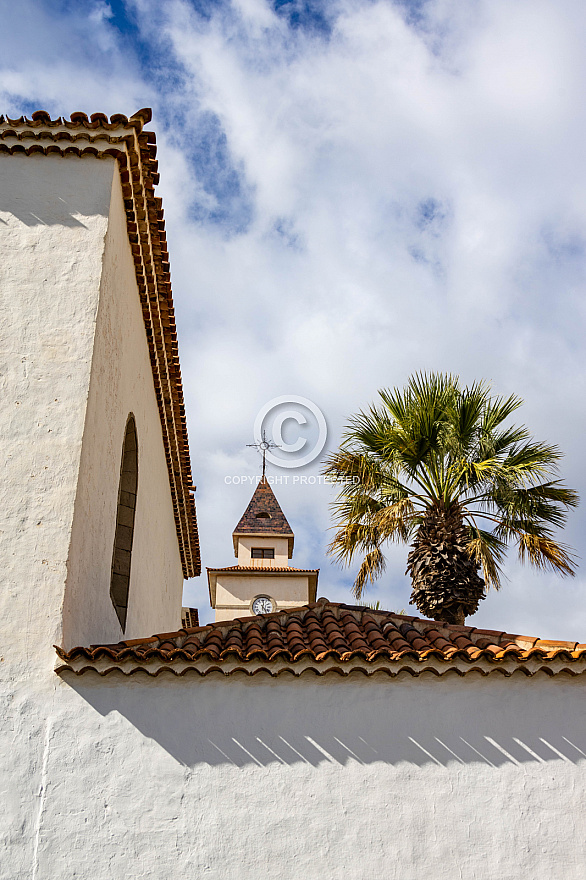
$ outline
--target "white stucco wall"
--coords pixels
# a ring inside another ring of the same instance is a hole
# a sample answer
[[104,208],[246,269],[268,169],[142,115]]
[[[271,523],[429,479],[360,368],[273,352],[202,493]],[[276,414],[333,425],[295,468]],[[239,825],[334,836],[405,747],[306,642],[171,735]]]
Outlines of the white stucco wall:
[[[161,485],[165,464],[154,392],[144,390],[150,369],[147,350],[137,342],[142,319],[124,231],[117,239],[122,223],[118,171],[115,160],[76,157],[0,155],[0,439],[4,458],[0,483],[0,546],[2,565],[0,606],[0,876],[12,879],[47,877],[38,864],[38,826],[47,778],[54,700],[59,712],[72,713],[70,735],[75,739],[76,726],[90,720],[69,701],[53,671],[55,655],[52,645],[63,643],[63,608],[66,577],[76,584],[78,605],[68,611],[71,640],[97,637],[116,641],[121,633],[114,613],[106,606],[114,627],[104,626],[98,616],[105,612],[93,593],[99,586],[108,598],[112,540],[104,537],[104,511],[114,476],[117,491],[123,428],[115,435],[119,410],[110,399],[112,390],[137,417],[141,455],[141,489],[146,490],[138,506],[134,548],[142,560],[132,572],[147,589],[142,607],[136,607],[138,587],[131,594],[129,627],[143,635],[168,623],[178,627],[182,576],[167,487]],[[100,475],[108,442],[105,427],[112,428],[113,459]],[[152,600],[154,578],[169,595],[162,600]],[[103,365],[107,357],[124,359],[108,373]],[[177,616],[168,613],[173,590],[176,594]],[[103,548],[109,577],[98,584],[98,572],[104,572]],[[72,765],[68,760],[59,772],[67,779]],[[84,876],[75,868],[65,876]],[[115,501],[110,512],[114,532]],[[162,543],[174,549],[161,551]]]
[[[36,805],[39,790],[47,704],[55,686],[53,644],[61,642],[63,598],[89,381],[114,162],[59,157],[0,155],[0,438],[3,458],[0,485],[0,543],[1,561],[0,624],[0,803],[1,845],[0,872],[12,878],[31,877]],[[25,852],[24,862],[7,860],[7,851],[14,845],[16,853]],[[88,175],[88,161],[94,172]]]
[[[30,742],[27,714],[15,714],[11,759],[26,765],[27,788],[3,780],[3,820],[10,845],[0,858],[0,878],[87,878],[107,880],[185,876],[245,880],[277,876],[293,880],[455,880],[516,880],[520,877],[582,880],[586,861],[586,684],[583,680],[492,676],[399,678],[301,679],[160,677],[156,679],[85,676],[50,683],[45,672],[42,712],[47,716]],[[30,693],[16,695],[14,708],[25,709]]]
[[48,653],[53,643],[68,645],[120,639],[123,635],[109,597],[110,577],[122,443],[128,412],[135,414],[139,447],[139,479],[126,638],[179,628],[183,579],[160,423],[145,332],[126,227],[117,163],[114,159],[0,156],[0,428],[5,464],[1,481],[3,590],[0,596],[0,611],[8,625],[5,644],[19,635],[24,621],[30,621]]
[[51,662],[52,644],[61,640],[61,613],[88,389],[105,238],[107,229],[114,161],[57,157],[0,155],[0,428],[3,462],[0,484],[2,587],[0,594],[2,645],[9,663],[26,630],[27,645],[35,645],[47,665]]
[[[259,564],[280,566],[285,567],[289,566],[288,545],[288,538],[270,537],[265,536],[259,537],[237,536],[237,556],[239,565],[246,566]],[[251,550],[253,547],[257,548],[274,548],[275,555],[273,560],[263,559],[251,559]]]
[[309,602],[309,576],[290,573],[269,575],[238,574],[218,573],[216,585],[216,621],[232,619],[239,616],[247,616],[250,612],[250,601],[258,595],[267,595],[276,601],[278,609],[298,607]]
[[129,412],[135,415],[138,444],[138,485],[128,609],[125,638],[132,638],[180,628],[183,577],[158,408],[133,261],[128,241],[119,175],[116,170],[113,181],[103,263],[90,386],[68,567],[68,576],[64,612],[64,646],[118,641],[123,635],[109,596],[111,568],[123,439]]

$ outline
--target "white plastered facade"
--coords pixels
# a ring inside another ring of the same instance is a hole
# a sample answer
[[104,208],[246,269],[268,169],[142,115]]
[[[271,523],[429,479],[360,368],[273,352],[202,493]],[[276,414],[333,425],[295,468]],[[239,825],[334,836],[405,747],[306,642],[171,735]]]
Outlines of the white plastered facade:
[[144,326],[127,233],[117,164],[112,158],[0,155],[0,283],[2,294],[0,357],[3,392],[1,422],[5,469],[0,488],[3,514],[2,554],[5,586],[1,597],[4,645],[21,636],[25,625],[48,657],[55,643],[69,646],[121,639],[122,633],[109,594],[122,445],[127,417],[131,411],[136,419],[139,449],[139,480],[126,637],[179,627],[183,579],[160,423]]
[[168,673],[151,680],[140,674],[129,679],[115,673],[102,680],[94,673],[58,678],[45,667],[36,699],[42,716],[36,729],[20,715],[22,729],[15,729],[12,759],[27,765],[19,784],[4,789],[6,838],[11,844],[0,862],[1,879],[75,877],[108,880],[186,876],[250,880],[277,875],[292,880],[455,880],[515,880],[519,877],[583,880],[586,853],[586,707],[583,678],[516,675],[506,680],[501,674],[412,678],[407,672],[397,679],[305,675],[301,679],[212,675],[175,678]]
[[[118,640],[123,636],[109,596],[110,574],[124,428],[129,411],[136,417],[139,447],[139,483],[126,636],[180,626],[182,571],[147,343],[124,218],[118,168],[113,158],[0,155],[0,426],[4,464],[0,487],[2,574],[0,597],[0,878],[58,877],[38,862],[45,791],[57,789],[76,773],[75,743],[88,720],[56,677],[54,646]],[[56,772],[48,763],[55,713],[68,715],[70,756]],[[92,877],[91,870],[77,866],[74,851],[66,876]],[[80,800],[71,810],[77,815],[85,808]],[[94,835],[96,849],[102,849],[105,841]]]
[[[289,539],[275,536],[258,535],[260,536],[237,535],[237,549],[236,556],[238,560],[238,565],[243,566],[250,566],[254,565],[270,567],[275,566],[285,567],[289,566],[289,554],[288,549]],[[252,548],[269,548],[274,550],[274,559],[251,559]]]
[[65,646],[111,641],[118,623],[109,595],[109,585],[122,445],[128,416],[132,412],[136,423],[138,446],[138,486],[128,610],[125,638],[138,637],[150,632],[178,629],[181,624],[183,577],[156,396],[132,257],[128,243],[119,176],[113,161],[113,177],[108,229],[105,240],[91,377],[74,515],[64,615],[64,642]]

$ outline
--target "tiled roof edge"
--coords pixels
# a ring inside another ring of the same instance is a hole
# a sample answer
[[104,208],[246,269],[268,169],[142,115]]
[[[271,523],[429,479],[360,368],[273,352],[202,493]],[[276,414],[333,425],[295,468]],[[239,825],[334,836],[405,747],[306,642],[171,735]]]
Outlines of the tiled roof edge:
[[336,674],[344,678],[354,674],[362,674],[369,678],[381,674],[393,678],[404,675],[416,678],[427,674],[439,679],[455,674],[460,677],[475,673],[483,677],[494,674],[499,674],[508,679],[516,675],[527,677],[543,674],[549,677],[565,674],[573,677],[586,674],[586,649],[579,658],[566,659],[558,658],[530,658],[522,665],[511,658],[506,662],[494,662],[492,658],[482,657],[472,662],[459,657],[443,663],[436,658],[420,662],[412,657],[400,658],[394,661],[383,658],[376,662],[355,656],[345,661],[330,657],[321,662],[302,658],[294,663],[255,657],[247,662],[237,659],[230,662],[225,659],[194,660],[182,658],[151,657],[143,662],[139,662],[130,657],[118,662],[104,658],[94,661],[79,657],[57,665],[55,670],[58,675],[69,672],[79,675],[92,672],[102,676],[117,673],[126,677],[141,673],[150,678],[155,678],[164,673],[179,677],[193,673],[200,677],[205,677],[215,673],[225,676],[239,673],[249,677],[260,674],[275,677],[286,675],[295,678],[306,676]]
[[57,647],[57,653],[64,664],[58,667],[58,672],[69,670],[78,674],[92,669],[102,675],[117,669],[125,674],[141,671],[151,676],[167,670],[181,676],[191,669],[204,676],[218,670],[225,674],[243,672],[249,675],[268,670],[272,676],[287,671],[296,676],[310,670],[319,675],[335,671],[344,676],[356,670],[370,675],[380,671],[396,676],[401,670],[417,676],[425,671],[440,676],[449,671],[462,675],[475,671],[484,675],[496,670],[508,677],[518,670],[529,676],[541,671],[549,676],[565,672],[572,675],[586,673],[586,643],[548,641],[469,627],[452,626],[439,622],[321,600],[310,605],[253,617],[241,618],[115,644],[75,648],[67,652]]

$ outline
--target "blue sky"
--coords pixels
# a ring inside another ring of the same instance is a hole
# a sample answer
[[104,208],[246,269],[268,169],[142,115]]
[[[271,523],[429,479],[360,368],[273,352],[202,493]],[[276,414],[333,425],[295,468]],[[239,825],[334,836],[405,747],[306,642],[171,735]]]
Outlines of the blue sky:
[[[584,494],[586,260],[585,83],[586,8],[576,0],[477,0],[282,2],[243,0],[198,3],[185,0],[23,0],[0,9],[1,31],[7,36],[0,61],[1,110],[11,116],[41,108],[64,116],[76,110],[131,113],[143,105],[153,108],[177,313],[204,565],[215,566],[232,563],[230,534],[249,499],[250,488],[226,483],[226,477],[258,474],[259,461],[250,444],[255,416],[265,401],[284,394],[305,396],[321,407],[329,427],[328,449],[335,448],[348,415],[372,401],[379,387],[400,385],[416,370],[450,370],[469,380],[488,378],[498,394],[519,393],[527,403],[519,415],[540,439],[558,443],[566,453],[562,469],[569,484]],[[586,629],[586,580],[583,567],[573,582],[534,572],[509,560],[507,586],[487,599],[474,621],[478,626],[583,640]],[[352,573],[335,568],[325,556],[332,489],[293,482],[277,486],[277,495],[296,532],[295,565],[321,568],[319,593],[331,599],[349,600]],[[391,609],[409,608],[404,548],[392,548],[386,575],[370,595]],[[573,513],[564,538],[585,558],[586,512]],[[186,585],[186,600],[206,613],[207,589],[203,578]],[[318,463],[303,470],[309,476],[319,473]]]

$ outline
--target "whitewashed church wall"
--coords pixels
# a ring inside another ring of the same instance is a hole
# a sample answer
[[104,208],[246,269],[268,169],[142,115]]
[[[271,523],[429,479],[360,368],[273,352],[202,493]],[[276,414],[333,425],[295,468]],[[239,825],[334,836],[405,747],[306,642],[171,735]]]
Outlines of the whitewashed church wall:
[[[246,880],[277,876],[293,880],[455,880],[518,880],[519,876],[583,880],[586,855],[586,704],[583,680],[520,675],[506,681],[500,675],[438,678],[317,679],[171,678],[68,676],[45,702],[47,718],[35,760],[42,769],[41,783],[27,802],[18,789],[8,793],[20,809],[12,813],[12,839],[19,838],[23,814],[30,815],[35,846],[28,851],[13,846],[0,861],[0,877],[112,879],[178,876]],[[11,759],[16,761],[24,750],[31,774],[34,766],[24,741],[26,719],[21,718]]]
[[[2,582],[0,592],[0,764],[3,776],[0,786],[0,874],[12,878],[31,876],[46,719],[55,685],[53,644],[61,642],[63,595],[90,376],[91,360],[114,161],[94,161],[73,157],[0,155],[0,423],[2,458],[0,486]],[[26,868],[15,868],[7,853],[13,850]],[[88,175],[88,160],[95,169]]]
[[130,412],[135,416],[138,442],[138,483],[127,623],[124,638],[133,638],[180,628],[183,578],[160,421],[133,260],[128,241],[120,181],[117,172],[113,176],[108,227],[106,238],[91,378],[69,562],[64,619],[64,646],[117,641],[123,637],[109,594],[121,457],[126,423]]
[[35,663],[52,664],[52,645],[61,641],[62,602],[89,383],[92,350],[114,162],[60,157],[2,155],[0,159],[0,408],[0,423],[3,463],[0,491],[2,566],[2,589],[0,593],[0,627],[5,664],[15,661],[22,676],[28,664],[23,655],[23,632],[28,646],[35,645]]
[[[36,835],[48,771],[44,757],[50,736],[54,697],[64,692],[53,670],[55,660],[54,644],[63,644],[62,622],[67,571],[75,571],[77,577],[91,575],[86,583],[88,591],[97,585],[87,563],[85,568],[70,554],[70,538],[76,527],[79,535],[80,514],[76,494],[83,443],[103,441],[105,428],[94,415],[99,396],[94,380],[90,391],[94,337],[97,331],[103,356],[107,343],[116,354],[113,340],[104,341],[103,321],[123,320],[135,306],[121,304],[118,312],[112,305],[98,314],[101,286],[114,298],[113,283],[105,281],[117,261],[122,275],[119,293],[128,299],[130,289],[138,301],[134,277],[130,278],[128,252],[120,253],[111,243],[115,225],[122,226],[119,188],[115,190],[116,210],[111,215],[112,181],[119,187],[115,160],[58,156],[0,156],[0,437],[4,461],[0,481],[2,588],[0,589],[0,877],[43,877],[33,869],[39,838]],[[147,376],[148,353],[137,353],[135,321],[122,348],[128,369],[139,362],[141,371],[137,380],[125,374],[118,390],[127,404],[135,407],[140,440],[144,443],[142,482],[147,491],[137,510],[136,554],[144,559],[135,570],[149,586],[159,575],[161,588],[170,597],[154,601],[153,617],[159,624],[166,616],[174,629],[180,621],[167,612],[175,601],[179,610],[182,578],[178,559],[177,542],[168,503],[168,483],[161,489],[166,461],[162,452],[161,428],[153,395],[149,397],[140,384]],[[128,630],[146,635],[132,591]],[[123,436],[123,425],[116,443],[114,469],[117,485]],[[163,560],[162,569],[146,570],[147,548],[148,558]],[[90,516],[82,523],[86,533],[101,525]],[[133,383],[138,382],[137,404],[128,402]],[[68,699],[59,704],[59,712],[76,710]],[[108,580],[103,585],[107,597],[112,541],[107,549]],[[85,715],[72,716],[71,737]],[[96,458],[83,459],[83,470],[96,467]],[[116,618],[116,627],[107,631],[112,640],[121,636]],[[91,595],[77,593],[82,602],[91,603]],[[101,478],[94,472],[91,478],[99,489]],[[86,405],[94,422],[86,425]],[[160,550],[173,539],[173,551]]]

